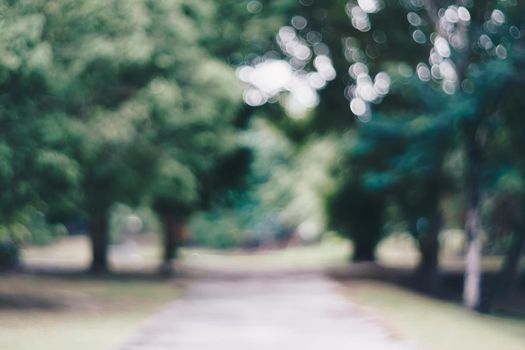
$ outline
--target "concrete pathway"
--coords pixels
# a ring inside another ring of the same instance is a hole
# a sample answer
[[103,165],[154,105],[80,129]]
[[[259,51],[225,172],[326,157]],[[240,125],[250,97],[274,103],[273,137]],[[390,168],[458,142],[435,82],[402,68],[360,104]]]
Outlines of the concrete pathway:
[[309,275],[297,276],[271,276],[257,275],[234,279],[202,279],[194,283],[193,287],[183,297],[169,305],[162,311],[147,322],[118,350],[314,350],[415,350],[413,345],[395,338],[386,330],[380,326],[376,319],[351,301],[338,290],[338,285],[320,273],[314,273]]

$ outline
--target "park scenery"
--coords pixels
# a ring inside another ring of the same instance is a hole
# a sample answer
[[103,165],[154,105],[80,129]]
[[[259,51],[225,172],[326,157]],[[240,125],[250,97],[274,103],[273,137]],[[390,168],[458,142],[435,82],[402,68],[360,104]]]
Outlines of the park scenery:
[[0,350],[321,350],[525,350],[525,0],[0,0]]

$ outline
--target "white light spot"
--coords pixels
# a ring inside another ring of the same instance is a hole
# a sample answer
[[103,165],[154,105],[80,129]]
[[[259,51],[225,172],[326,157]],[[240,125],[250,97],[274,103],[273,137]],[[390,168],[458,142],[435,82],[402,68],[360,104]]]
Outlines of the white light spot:
[[457,80],[457,76],[455,68],[451,60],[446,59],[448,60],[445,60],[439,64],[439,68],[440,72],[444,79],[454,82]]
[[244,91],[243,95],[243,99],[245,103],[251,106],[260,106],[266,103],[267,102],[267,98],[257,89],[253,88],[249,88]]
[[456,85],[455,83],[448,80],[444,80],[442,86],[444,92],[450,95],[454,94],[456,90]]
[[420,30],[418,29],[414,31],[412,35],[414,41],[419,44],[424,44],[426,41],[426,35]]
[[369,31],[371,27],[368,15],[360,6],[354,6],[350,2],[345,6],[345,10],[351,21],[353,27],[363,32]]
[[422,23],[422,21],[419,15],[414,12],[409,12],[407,15],[407,19],[409,23],[413,26],[420,26]]
[[239,80],[240,80],[243,82],[248,83],[250,80],[251,74],[253,73],[254,69],[253,67],[247,66],[241,66],[236,70],[236,74]]
[[484,34],[482,34],[479,39],[479,46],[482,48],[486,50],[490,50],[491,49],[495,46],[494,45],[491,39],[488,35]]
[[426,64],[422,63],[419,63],[417,66],[416,71],[418,76],[420,80],[425,81],[429,81],[431,78],[431,73],[429,69]]
[[359,6],[364,12],[369,13],[374,13],[380,10],[380,4],[378,0],[357,0],[357,2]]
[[317,89],[321,89],[326,86],[326,82],[325,80],[319,73],[315,72],[313,73],[309,73],[307,77],[309,85],[313,88],[319,90]]
[[442,79],[441,71],[440,70],[439,65],[435,64],[431,66],[431,74],[433,78],[437,80]]
[[380,72],[375,76],[374,81],[374,87],[377,93],[382,96],[386,95],[389,91],[391,83],[391,81],[390,77],[387,73],[383,72]]
[[249,83],[263,92],[268,95],[273,95],[275,94],[288,84],[292,77],[292,68],[287,62],[280,60],[268,60],[256,65],[250,75],[250,79]]
[[356,89],[356,94],[362,99],[368,102],[372,102],[378,98],[378,95],[374,87],[374,86],[370,80],[367,81],[358,83]]
[[300,30],[304,29],[307,25],[307,21],[304,17],[300,16],[294,16],[291,21],[292,26],[299,30]]
[[467,8],[460,6],[462,7],[459,7],[457,12],[458,14],[459,19],[464,22],[469,22],[471,18],[470,13]]
[[501,44],[497,46],[495,50],[496,55],[501,59],[506,59],[507,57],[507,52],[506,48],[502,45]]
[[293,28],[288,26],[284,26],[279,29],[278,35],[278,39],[285,44],[295,39],[296,38],[296,34],[294,29]]
[[361,74],[368,74],[368,70],[367,66],[363,63],[359,62],[356,62],[349,67],[349,73],[352,78],[357,79],[357,77]]
[[445,12],[444,16],[448,22],[453,23],[457,23],[459,18],[458,13],[458,9],[454,6],[449,6]]
[[304,61],[310,58],[311,56],[311,51],[307,46],[302,44],[297,44],[293,49],[293,56],[297,57],[299,59]]
[[443,57],[438,54],[435,49],[432,49],[430,55],[429,59],[429,63],[434,64],[438,64],[442,62],[443,61]]
[[351,112],[358,116],[362,116],[366,114],[367,110],[367,107],[365,102],[361,99],[356,97],[351,100],[350,105]]
[[314,66],[319,73],[325,80],[330,81],[336,78],[336,72],[333,66],[331,59],[327,56],[323,55],[318,55],[314,60]]
[[500,10],[496,9],[494,10],[493,10],[491,15],[491,19],[494,23],[498,25],[502,25],[505,21],[505,16],[503,12]]
[[439,36],[435,38],[434,46],[435,48],[437,53],[441,56],[446,58],[450,56],[450,48],[447,41],[443,37]]

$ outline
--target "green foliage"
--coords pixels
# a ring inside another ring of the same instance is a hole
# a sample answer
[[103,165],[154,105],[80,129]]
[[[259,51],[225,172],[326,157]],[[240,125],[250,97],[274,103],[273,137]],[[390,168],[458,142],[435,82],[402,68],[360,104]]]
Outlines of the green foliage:
[[67,231],[64,225],[60,224],[49,224],[48,221],[43,213],[34,209],[30,208],[17,216],[16,222],[9,224],[4,224],[0,226],[0,239],[5,239],[10,241],[17,245],[26,244],[44,245],[53,241],[53,239],[67,235]]
[[[290,198],[290,190],[279,185],[275,179],[274,173],[286,175],[286,169],[291,158],[292,152],[291,146],[280,132],[261,119],[257,118],[252,122],[250,127],[240,135],[241,155],[233,158],[242,162],[236,166],[243,165],[241,171],[247,175],[239,182],[235,181],[227,186],[220,185],[219,195],[211,202],[208,211],[197,215],[191,223],[194,234],[195,243],[224,248],[248,244],[266,239],[273,239],[273,233],[265,229],[275,223],[275,208],[283,207]],[[236,179],[235,174],[221,166],[222,170],[218,171],[219,177],[213,182]]]
[[246,222],[246,217],[240,210],[216,209],[217,210],[208,211],[196,216],[191,222],[192,232],[192,242],[199,245],[221,249],[234,248],[248,244],[253,238],[252,233],[247,230],[250,224]]
[[[235,129],[233,125],[240,102],[240,90],[232,69],[215,57],[211,49],[202,45],[210,33],[202,30],[214,24],[215,3],[140,1],[97,1],[62,0],[51,2],[29,0],[20,2],[2,1],[0,8],[2,18],[0,40],[0,184],[3,190],[0,195],[0,220],[6,224],[17,221],[16,215],[29,206],[44,211],[48,219],[58,222],[74,217],[87,217],[90,221],[105,221],[113,204],[119,202],[134,206],[147,202],[160,211],[186,215],[200,208],[215,189],[210,180],[220,160],[236,152]],[[99,238],[103,244],[106,233],[102,232]],[[98,226],[105,231],[106,223],[100,222]]]
[[[331,175],[329,171],[331,165],[336,162],[337,154],[334,138],[313,139],[298,150],[288,141],[283,132],[275,127],[273,123],[263,119],[266,113],[260,112],[241,136],[243,147],[253,160],[249,165],[246,177],[235,187],[231,187],[218,198],[208,212],[200,214],[192,221],[195,243],[225,247],[244,245],[252,246],[265,242],[270,242],[288,239],[293,232],[298,233],[300,237],[306,240],[316,240],[324,231],[326,222],[323,210],[323,197],[333,186]],[[243,165],[244,161],[236,164]]]

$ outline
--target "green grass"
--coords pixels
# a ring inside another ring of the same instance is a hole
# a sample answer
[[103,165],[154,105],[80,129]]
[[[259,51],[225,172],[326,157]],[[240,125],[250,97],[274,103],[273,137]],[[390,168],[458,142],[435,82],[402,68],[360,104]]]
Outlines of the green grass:
[[184,283],[151,279],[114,278],[62,277],[51,277],[23,275],[0,276],[0,296],[3,300],[0,304],[0,349],[19,350],[65,350],[112,349],[128,336],[146,319],[166,303],[177,298],[185,288]]
[[30,318],[20,317],[20,321],[24,320],[24,325],[17,326],[5,325],[0,326],[0,348],[14,350],[48,350],[74,349],[78,350],[99,349],[112,349],[124,340],[126,336],[136,328],[143,316],[139,313],[126,313],[109,317],[105,316],[79,315],[59,318],[50,316],[37,320]]
[[280,271],[310,269],[321,269],[336,266],[347,265],[351,247],[348,242],[337,238],[331,237],[318,244],[302,246],[293,246],[277,249],[263,249],[258,251],[234,250],[219,251],[211,249],[197,248],[183,248],[181,251],[181,258],[180,265],[183,266],[234,271],[263,271],[267,270]]
[[[186,287],[187,282],[181,279],[167,280],[156,278],[154,274],[158,265],[156,237],[133,237],[138,243],[121,248],[111,250],[111,265],[118,274],[111,276],[94,278],[76,271],[86,269],[89,263],[89,246],[87,237],[79,236],[59,240],[53,244],[45,247],[26,247],[23,252],[24,264],[30,268],[42,268],[67,272],[62,274],[48,275],[14,274],[0,275],[0,349],[13,350],[98,350],[113,349],[135,330],[144,321],[167,303],[177,299]],[[127,271],[133,274],[124,275],[118,271]]]
[[504,349],[509,350],[525,350],[525,319],[516,319],[482,315],[467,311],[459,305],[426,297],[407,290],[384,283],[362,280],[358,281],[346,282],[347,292],[353,299],[371,309],[378,315],[395,334],[403,338],[415,340],[422,349],[433,350],[463,350],[467,349],[484,350]]

